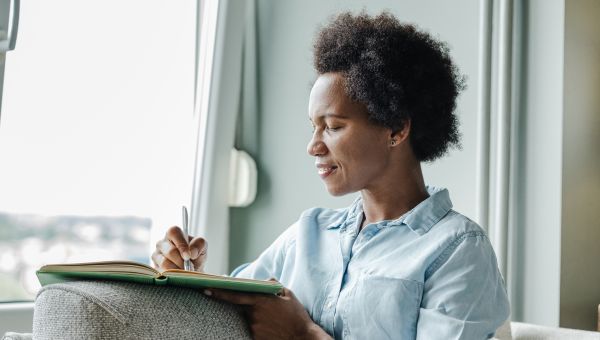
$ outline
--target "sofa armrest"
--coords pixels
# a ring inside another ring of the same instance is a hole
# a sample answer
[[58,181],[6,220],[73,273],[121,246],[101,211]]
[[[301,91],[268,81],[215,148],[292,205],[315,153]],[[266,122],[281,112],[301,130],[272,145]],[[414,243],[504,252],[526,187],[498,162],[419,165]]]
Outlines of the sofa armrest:
[[248,326],[239,307],[207,297],[198,290],[178,287],[156,286],[123,282],[101,281],[74,281],[72,282],[47,285],[40,290],[35,301],[33,324],[33,338],[38,339],[94,339],[103,338],[126,339],[188,339],[193,338],[216,339],[251,339]]
[[2,340],[32,340],[32,334],[30,333],[20,333],[10,332],[6,332],[3,337]]
[[567,339],[590,340],[600,340],[600,332],[579,330],[573,329],[555,327],[551,327],[531,324],[518,322],[511,322],[512,340],[534,340],[532,339],[540,340]]

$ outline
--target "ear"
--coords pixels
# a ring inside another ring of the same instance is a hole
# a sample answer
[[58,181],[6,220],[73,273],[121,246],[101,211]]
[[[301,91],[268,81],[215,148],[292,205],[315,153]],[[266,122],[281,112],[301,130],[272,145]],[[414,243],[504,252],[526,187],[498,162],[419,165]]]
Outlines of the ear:
[[408,137],[410,133],[411,124],[411,120],[407,119],[404,123],[401,129],[395,131],[391,131],[389,138],[389,146],[394,147],[401,144],[408,139]]

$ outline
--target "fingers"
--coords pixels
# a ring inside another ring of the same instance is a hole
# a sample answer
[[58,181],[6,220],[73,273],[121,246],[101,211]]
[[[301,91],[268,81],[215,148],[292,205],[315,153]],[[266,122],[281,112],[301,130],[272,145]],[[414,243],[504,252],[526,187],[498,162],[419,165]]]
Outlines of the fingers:
[[204,238],[198,237],[192,238],[190,235],[189,247],[190,253],[190,257],[192,260],[196,259],[200,256],[206,254],[207,250],[207,244]]
[[[156,249],[155,253],[159,254],[167,260],[168,260],[176,266],[176,268],[183,268],[183,259],[178,248],[170,241],[166,239],[158,241],[156,245]],[[168,269],[162,266],[160,267],[162,268]]]
[[167,259],[161,254],[157,252],[154,252],[151,257],[156,266],[157,267],[162,270],[173,269],[178,269],[179,267],[174,263]]
[[[169,240],[178,250],[181,258],[186,260],[191,258],[191,254],[190,254],[187,241],[184,237],[183,232],[179,227],[173,226],[168,229],[166,235],[165,239]],[[167,258],[171,259],[168,255]]]
[[176,226],[168,228],[164,239],[160,240],[156,243],[156,249],[152,256],[152,260],[158,268],[165,270],[168,269],[184,269],[184,259],[191,259],[194,267],[196,271],[202,271],[207,257],[207,243],[203,238],[199,237],[188,236],[188,241],[185,240],[182,230]]
[[[160,240],[162,241],[157,242],[155,251],[152,253],[151,258],[156,268],[162,270],[171,269],[175,269],[179,268],[177,264],[178,261],[174,261],[167,259],[161,251],[166,250],[167,246],[163,245],[164,240]],[[172,247],[173,249],[177,248]],[[168,243],[170,242],[166,241]]]
[[296,298],[293,292],[287,288],[284,287],[278,295],[278,296],[283,297],[287,299],[296,299]]
[[151,258],[155,268],[157,269],[161,269],[161,265],[164,260],[164,257],[158,253],[158,251],[154,250],[156,251],[152,253]]
[[218,289],[214,289],[205,289],[204,294],[236,305],[253,306],[265,299],[270,297],[260,294],[247,294],[234,292],[226,290]]
[[152,257],[153,261],[159,266],[159,268],[164,270],[169,269],[183,269],[183,252],[189,253],[187,242],[184,241],[183,233],[179,227],[173,226],[167,230],[164,239],[159,240],[156,244],[156,249]]
[[192,262],[197,271],[203,271],[204,263],[206,262],[207,254],[207,242],[202,237],[190,238],[189,248]]
[[[284,287],[284,288],[279,291],[276,295],[280,297],[285,297],[287,292],[292,293],[288,289]],[[268,279],[268,281],[275,282],[280,282],[275,278],[272,277]]]

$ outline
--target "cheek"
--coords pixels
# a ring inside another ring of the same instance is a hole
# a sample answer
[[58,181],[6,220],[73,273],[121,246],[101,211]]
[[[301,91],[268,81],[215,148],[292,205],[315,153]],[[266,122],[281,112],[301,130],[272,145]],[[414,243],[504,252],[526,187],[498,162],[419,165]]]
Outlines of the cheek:
[[351,139],[345,136],[341,136],[337,138],[332,138],[325,144],[336,162],[340,162],[342,166],[349,161],[355,158],[353,144]]
[[363,138],[353,138],[350,140],[340,140],[332,146],[336,151],[341,160],[342,165],[350,166],[353,171],[356,170],[366,174],[380,168],[386,164],[387,156],[387,149],[385,144],[376,136],[366,136]]

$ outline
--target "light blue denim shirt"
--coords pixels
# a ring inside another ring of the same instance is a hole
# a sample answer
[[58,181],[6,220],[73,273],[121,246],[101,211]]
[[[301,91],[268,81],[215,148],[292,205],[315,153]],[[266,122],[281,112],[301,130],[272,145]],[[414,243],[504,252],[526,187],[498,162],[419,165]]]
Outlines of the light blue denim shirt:
[[316,323],[337,339],[483,339],[492,337],[496,329],[509,317],[509,303],[493,249],[484,231],[474,222],[454,211],[447,190],[428,187],[429,197],[398,219],[368,224],[359,232],[363,211],[360,196],[350,207],[338,210],[315,208],[308,210],[267,249],[253,262],[237,268],[231,275],[239,277],[262,279],[275,278],[294,292]]

